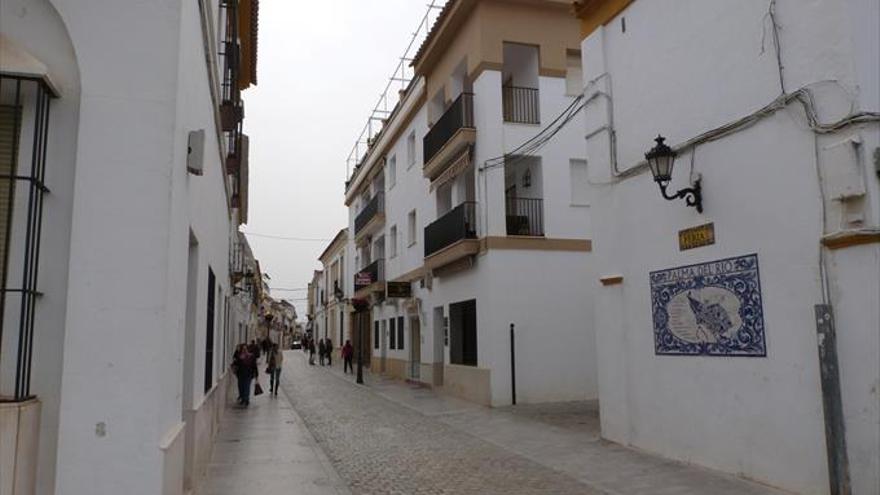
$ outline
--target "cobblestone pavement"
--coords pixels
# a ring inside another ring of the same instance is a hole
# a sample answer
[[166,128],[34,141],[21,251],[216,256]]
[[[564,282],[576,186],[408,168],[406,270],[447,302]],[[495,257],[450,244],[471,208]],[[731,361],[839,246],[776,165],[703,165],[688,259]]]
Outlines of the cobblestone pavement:
[[393,494],[408,495],[431,494],[507,494],[602,494],[566,475],[475,437],[414,410],[400,406],[321,369],[309,367],[298,353],[285,361],[285,379],[282,386],[294,406],[326,453],[341,477],[348,482],[354,494]]
[[598,410],[596,402],[574,402],[487,408],[402,382],[365,373],[366,386],[355,386],[352,375],[343,375],[339,367],[309,367],[301,353],[294,353],[285,361],[286,393],[340,475],[356,494],[557,494],[660,495],[780,495],[784,492],[730,475],[660,457],[602,440],[599,433]]

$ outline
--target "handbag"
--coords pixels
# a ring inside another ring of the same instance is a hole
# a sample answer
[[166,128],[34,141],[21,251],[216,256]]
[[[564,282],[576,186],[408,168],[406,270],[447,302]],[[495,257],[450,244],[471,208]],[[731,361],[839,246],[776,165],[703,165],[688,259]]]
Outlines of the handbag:
[[263,394],[263,390],[259,382],[256,382],[255,386],[254,395],[257,396]]

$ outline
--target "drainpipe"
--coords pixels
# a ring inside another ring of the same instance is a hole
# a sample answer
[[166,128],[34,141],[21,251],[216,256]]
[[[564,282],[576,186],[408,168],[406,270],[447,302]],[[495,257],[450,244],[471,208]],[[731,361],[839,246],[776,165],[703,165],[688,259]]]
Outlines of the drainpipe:
[[851,491],[844,419],[843,414],[835,329],[832,309],[829,304],[819,304],[814,307],[817,325],[818,346],[825,429],[830,495],[850,495]]

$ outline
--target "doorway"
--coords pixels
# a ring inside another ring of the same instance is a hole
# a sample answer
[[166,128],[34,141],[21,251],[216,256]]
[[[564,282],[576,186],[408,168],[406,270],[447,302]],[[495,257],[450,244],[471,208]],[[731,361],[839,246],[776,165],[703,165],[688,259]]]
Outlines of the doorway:
[[388,346],[387,331],[387,320],[384,319],[379,322],[380,328],[379,336],[380,340],[380,373],[386,373],[387,350]]
[[418,316],[410,317],[410,354],[410,364],[411,362],[410,378],[416,381],[420,381],[420,371],[421,361],[420,363],[421,349],[420,322]]
[[435,307],[433,311],[433,386],[442,386],[444,381],[445,327],[444,308],[442,307]]

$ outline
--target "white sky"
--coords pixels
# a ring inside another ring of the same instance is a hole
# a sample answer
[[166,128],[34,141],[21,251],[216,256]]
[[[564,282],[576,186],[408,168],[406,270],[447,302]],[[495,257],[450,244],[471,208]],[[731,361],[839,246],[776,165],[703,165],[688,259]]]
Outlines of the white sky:
[[[427,8],[428,0],[262,0],[259,6],[258,85],[245,91],[245,132],[250,138],[250,180],[249,221],[243,231],[281,236],[330,239],[347,224],[347,211],[343,202],[346,157]],[[320,268],[317,258],[329,242],[298,242],[249,236],[250,243],[263,271],[271,276],[272,288],[305,288],[314,270]],[[290,299],[305,298],[305,290],[293,292],[272,291],[273,297]],[[305,300],[295,300],[300,318],[305,316]]]

